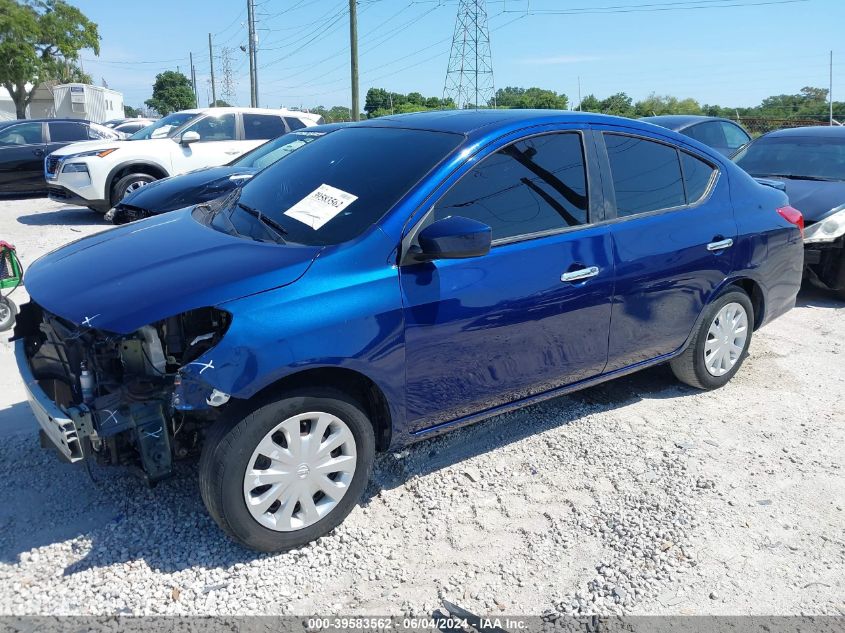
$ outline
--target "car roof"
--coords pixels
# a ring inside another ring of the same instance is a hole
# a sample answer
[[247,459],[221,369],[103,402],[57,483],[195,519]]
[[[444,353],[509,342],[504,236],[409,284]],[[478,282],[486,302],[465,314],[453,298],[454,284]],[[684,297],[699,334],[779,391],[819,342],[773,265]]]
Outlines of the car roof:
[[715,117],[699,115],[659,115],[639,118],[639,120],[661,126],[675,131],[679,131],[700,123],[708,121],[722,121],[737,124],[729,119],[721,117]]
[[0,127],[5,127],[14,124],[32,122],[38,123],[47,122],[73,122],[87,124],[91,124],[92,122],[84,119],[66,118],[43,118],[39,119],[13,119],[6,121],[0,121]]
[[[655,126],[633,119],[595,113],[541,109],[489,109],[467,110],[441,110],[386,116],[354,123],[351,127],[365,126],[370,127],[399,128],[456,133],[465,135],[471,141],[496,133],[502,134],[536,125],[568,123],[585,125],[592,124],[612,125],[654,133]],[[663,128],[662,132],[671,137],[675,132]],[[685,137],[677,139],[687,143],[690,138]]]
[[313,113],[309,113],[281,108],[276,109],[264,108],[238,107],[197,108],[181,110],[180,113],[196,114],[219,113],[219,114],[234,113],[245,113],[268,114],[291,116],[301,116],[309,119],[316,119],[320,116]]
[[790,128],[786,128],[770,132],[764,135],[765,138],[780,137],[814,137],[845,138],[845,126],[839,126],[820,125],[816,126],[809,126]]

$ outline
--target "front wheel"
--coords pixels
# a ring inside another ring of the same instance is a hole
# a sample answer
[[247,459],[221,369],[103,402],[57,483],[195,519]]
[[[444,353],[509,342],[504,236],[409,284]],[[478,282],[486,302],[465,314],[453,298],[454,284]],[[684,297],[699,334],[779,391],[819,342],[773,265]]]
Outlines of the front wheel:
[[739,369],[747,354],[751,339],[754,320],[753,308],[747,293],[737,289],[722,294],[706,307],[700,323],[690,343],[685,351],[670,362],[671,369],[677,378],[688,385],[702,389],[715,389],[727,383]]
[[301,546],[328,533],[343,521],[360,498],[368,481],[374,457],[374,434],[372,424],[357,402],[340,392],[322,390],[291,393],[278,400],[260,403],[245,416],[218,422],[207,437],[200,462],[200,490],[208,511],[221,528],[236,541],[252,549],[269,552],[282,551]]
[[132,173],[123,177],[114,185],[113,192],[111,199],[111,206],[118,204],[124,197],[146,185],[156,180],[156,178],[146,173]]
[[14,326],[17,310],[15,304],[10,300],[0,296],[0,332],[8,330]]

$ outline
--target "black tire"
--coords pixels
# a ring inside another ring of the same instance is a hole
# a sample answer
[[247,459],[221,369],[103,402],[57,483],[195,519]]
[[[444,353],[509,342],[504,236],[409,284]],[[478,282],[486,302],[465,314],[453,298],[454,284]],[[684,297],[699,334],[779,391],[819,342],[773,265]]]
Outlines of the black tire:
[[17,310],[15,304],[10,300],[0,296],[0,332],[6,331],[14,327]]
[[111,207],[115,206],[132,190],[140,183],[143,185],[148,184],[158,179],[148,173],[131,173],[121,178],[113,185],[111,197]]
[[[688,346],[684,352],[670,361],[670,366],[677,379],[691,386],[705,390],[717,389],[727,383],[737,372],[745,359],[751,342],[754,319],[754,314],[751,300],[742,289],[733,288],[720,295],[707,306]],[[745,310],[748,323],[748,333],[743,349],[733,367],[722,376],[715,376],[708,371],[705,362],[705,345],[710,327],[720,310],[729,303],[739,303]]]
[[[267,397],[234,411],[213,425],[206,437],[199,465],[199,482],[201,495],[209,513],[222,530],[237,542],[251,549],[266,552],[284,551],[302,546],[328,533],[343,521],[360,499],[368,482],[375,454],[375,446],[373,426],[359,403],[342,392],[330,389],[309,389],[289,392],[280,397]],[[300,413],[317,411],[332,414],[344,422],[352,433],[355,441],[356,465],[354,474],[346,492],[333,509],[316,523],[295,531],[275,531],[259,523],[248,510],[244,495],[244,474],[259,442],[279,423]]]

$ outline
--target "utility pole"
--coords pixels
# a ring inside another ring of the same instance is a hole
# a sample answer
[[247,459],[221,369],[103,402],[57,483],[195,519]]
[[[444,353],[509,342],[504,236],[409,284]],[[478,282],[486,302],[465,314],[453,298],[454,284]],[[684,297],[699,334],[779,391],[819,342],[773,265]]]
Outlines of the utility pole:
[[582,100],[581,95],[581,87],[580,76],[578,76],[578,110],[582,112],[582,108],[581,104]]
[[357,14],[357,0],[349,0],[350,24],[351,71],[351,89],[352,95],[351,112],[352,120],[357,122],[360,118],[359,89],[358,58]]
[[198,104],[198,96],[197,91],[196,80],[195,69],[193,61],[192,52],[189,52],[189,56],[191,81],[192,89],[194,94],[195,102],[195,107],[199,107]]
[[258,107],[257,86],[257,73],[255,44],[256,42],[255,21],[254,0],[247,0],[248,24],[248,36],[249,40],[248,45],[249,69],[250,81],[250,101],[251,107]]
[[216,101],[216,92],[214,72],[213,52],[212,41],[212,35],[211,33],[208,34],[209,50],[210,68],[211,84],[211,90],[212,96],[211,107],[215,107]]
[[834,121],[833,116],[833,100],[832,96],[833,82],[833,52],[831,49],[830,54],[830,59],[829,70],[830,74],[829,85],[829,125],[832,126]]

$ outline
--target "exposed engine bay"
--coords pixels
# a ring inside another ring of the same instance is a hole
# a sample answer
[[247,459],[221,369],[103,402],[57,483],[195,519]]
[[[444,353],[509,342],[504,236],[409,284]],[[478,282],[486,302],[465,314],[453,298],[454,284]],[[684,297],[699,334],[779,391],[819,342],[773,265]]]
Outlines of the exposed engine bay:
[[[170,475],[174,460],[195,456],[199,451],[204,430],[218,415],[217,407],[228,399],[220,396],[206,407],[180,407],[181,370],[217,344],[229,326],[230,314],[214,308],[196,309],[141,328],[128,335],[113,334],[82,325],[78,326],[51,313],[32,302],[22,307],[13,338],[22,340],[32,374],[48,397],[72,418],[79,446],[70,448],[80,452],[79,459],[95,458],[99,464],[128,466],[152,484]],[[42,430],[42,443],[49,441]]]

